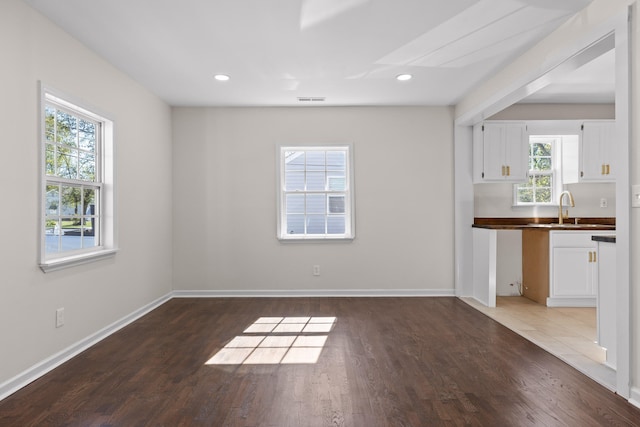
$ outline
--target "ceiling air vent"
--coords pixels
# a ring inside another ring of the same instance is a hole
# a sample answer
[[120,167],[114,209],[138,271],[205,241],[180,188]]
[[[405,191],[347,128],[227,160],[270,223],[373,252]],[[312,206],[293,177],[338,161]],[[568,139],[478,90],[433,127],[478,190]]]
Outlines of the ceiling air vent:
[[297,97],[298,101],[303,102],[323,102],[325,101],[325,97]]

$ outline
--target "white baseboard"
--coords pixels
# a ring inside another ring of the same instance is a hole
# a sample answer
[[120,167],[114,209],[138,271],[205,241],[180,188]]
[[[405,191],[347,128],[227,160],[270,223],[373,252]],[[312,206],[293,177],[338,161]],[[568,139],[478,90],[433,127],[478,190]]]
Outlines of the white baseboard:
[[546,303],[547,307],[596,307],[596,297],[574,298],[570,298],[548,297]]
[[423,290],[399,289],[386,289],[350,290],[331,289],[327,290],[173,290],[172,296],[178,298],[246,297],[455,297],[455,291],[451,289]]
[[172,294],[170,293],[146,305],[102,329],[40,362],[0,385],[0,400],[4,399],[18,390],[39,378],[90,347],[143,316],[172,298]]
[[631,395],[629,401],[631,404],[639,408],[640,408],[640,388],[636,387],[632,387],[631,390]]

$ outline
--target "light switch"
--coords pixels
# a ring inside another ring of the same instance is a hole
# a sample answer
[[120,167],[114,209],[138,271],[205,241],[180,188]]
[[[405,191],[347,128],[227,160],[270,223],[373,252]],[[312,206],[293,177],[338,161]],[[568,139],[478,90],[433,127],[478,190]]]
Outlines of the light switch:
[[640,208],[640,185],[632,185],[632,195],[631,206],[636,208]]

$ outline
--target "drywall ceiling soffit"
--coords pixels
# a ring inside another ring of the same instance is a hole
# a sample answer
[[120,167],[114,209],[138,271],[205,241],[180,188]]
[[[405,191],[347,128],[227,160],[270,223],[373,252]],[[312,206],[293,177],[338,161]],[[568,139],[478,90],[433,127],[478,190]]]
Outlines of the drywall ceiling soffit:
[[[77,39],[172,105],[180,106],[235,105],[300,105],[298,97],[325,97],[324,105],[453,105],[471,89],[526,50],[588,4],[591,0],[324,0],[135,0],[22,0],[34,7]],[[415,77],[407,82],[396,82],[395,75],[408,72]],[[224,83],[213,80],[215,73],[229,74],[232,80]]]
[[544,88],[522,100],[521,103],[607,103],[611,104],[615,103],[615,49],[611,49],[593,60],[558,79]]

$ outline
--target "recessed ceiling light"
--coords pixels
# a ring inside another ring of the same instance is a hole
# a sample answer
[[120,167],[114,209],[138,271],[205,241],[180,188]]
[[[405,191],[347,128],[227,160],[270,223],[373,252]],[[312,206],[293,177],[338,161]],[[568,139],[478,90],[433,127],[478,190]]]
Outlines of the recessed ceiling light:
[[227,81],[231,78],[227,75],[223,74],[217,74],[213,77],[217,80],[220,81]]
[[399,74],[401,75],[397,75],[396,78],[399,81],[407,81],[411,79],[412,77],[412,75],[410,74]]

